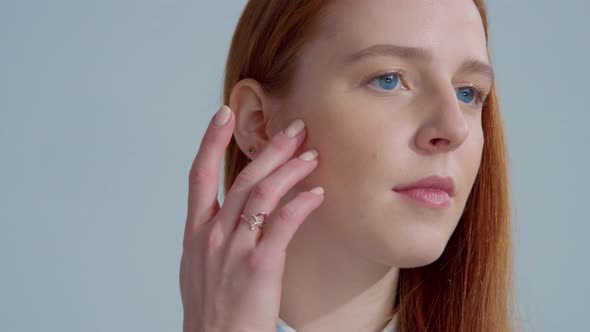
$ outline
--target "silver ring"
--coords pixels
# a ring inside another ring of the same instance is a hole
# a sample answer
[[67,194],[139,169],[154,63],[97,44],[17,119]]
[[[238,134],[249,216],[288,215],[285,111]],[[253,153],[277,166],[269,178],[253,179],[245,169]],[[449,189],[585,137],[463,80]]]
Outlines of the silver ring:
[[267,217],[268,217],[267,213],[262,212],[255,215],[253,215],[253,214],[248,217],[247,217],[243,214],[242,213],[241,218],[248,222],[250,226],[250,230],[254,230],[262,228],[266,222]]

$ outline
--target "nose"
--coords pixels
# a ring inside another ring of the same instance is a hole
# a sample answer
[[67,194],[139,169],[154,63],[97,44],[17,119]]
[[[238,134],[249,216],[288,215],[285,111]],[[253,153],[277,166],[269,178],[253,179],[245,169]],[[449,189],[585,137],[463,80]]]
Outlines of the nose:
[[453,151],[463,144],[469,133],[469,129],[467,120],[456,94],[455,88],[448,84],[441,84],[437,87],[435,92],[424,98],[428,100],[424,107],[429,107],[428,115],[422,126],[419,130],[416,136],[416,144],[417,148],[427,153],[436,153]]

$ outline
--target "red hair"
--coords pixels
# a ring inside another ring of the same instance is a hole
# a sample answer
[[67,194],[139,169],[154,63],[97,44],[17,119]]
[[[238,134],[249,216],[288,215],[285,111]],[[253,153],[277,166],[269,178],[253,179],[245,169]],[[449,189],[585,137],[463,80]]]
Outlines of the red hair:
[[[442,255],[434,262],[426,266],[400,270],[396,299],[391,315],[398,314],[398,332],[415,331],[481,332],[514,331],[512,315],[515,311],[513,298],[511,224],[507,154],[502,117],[500,112],[496,88],[494,84],[483,106],[482,120],[484,143],[480,168],[461,218]],[[322,17],[321,12],[328,1],[318,0],[250,0],[243,10],[232,39],[226,64],[223,103],[228,105],[232,89],[243,78],[254,78],[268,91],[278,95],[288,92],[291,84],[297,57],[303,44],[314,35],[314,22]],[[251,160],[240,150],[233,137],[225,153],[224,192],[226,196],[238,174]],[[488,40],[488,26],[486,8],[483,0],[474,0],[482,19],[486,38]]]

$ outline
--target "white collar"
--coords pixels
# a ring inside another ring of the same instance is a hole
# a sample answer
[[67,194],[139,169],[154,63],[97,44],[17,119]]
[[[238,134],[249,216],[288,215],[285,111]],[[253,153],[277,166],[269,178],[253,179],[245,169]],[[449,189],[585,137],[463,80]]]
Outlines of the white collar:
[[[393,316],[393,318],[389,320],[388,324],[380,331],[382,332],[396,332],[397,320],[397,314]],[[279,317],[277,327],[277,332],[297,332]]]

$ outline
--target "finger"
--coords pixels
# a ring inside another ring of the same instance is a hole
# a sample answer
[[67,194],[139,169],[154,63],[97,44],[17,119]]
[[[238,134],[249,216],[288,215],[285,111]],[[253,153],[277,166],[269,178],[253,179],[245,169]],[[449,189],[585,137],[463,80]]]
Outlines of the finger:
[[[271,174],[256,184],[251,192],[249,197],[243,210],[243,215],[247,217],[253,214],[262,213],[266,213],[270,215],[284,195],[297,183],[312,172],[318,164],[317,151],[312,149],[289,161]],[[258,241],[261,230],[259,229],[251,230],[248,222],[242,220],[238,225],[236,230],[231,237],[233,237],[231,245],[232,249],[241,252],[255,247]]]
[[226,238],[233,232],[252,189],[259,181],[289,160],[303,142],[305,134],[304,125],[302,120],[295,120],[291,124],[288,129],[282,131],[275,135],[255,159],[254,159],[239,173],[227,194],[222,207],[218,214],[222,232]]
[[267,254],[278,254],[282,253],[287,249],[288,245],[298,228],[313,210],[314,210],[323,202],[324,196],[322,187],[317,187],[309,191],[301,192],[294,198],[279,209],[273,212],[269,218],[268,224],[264,231],[264,235],[258,244],[258,248]]
[[[187,219],[185,227],[185,235],[199,223],[203,223],[208,220],[219,210],[219,204],[217,199],[219,184],[219,173],[225,150],[231,139],[233,133],[234,121],[234,115],[230,108],[226,105],[222,105],[216,114],[212,118],[204,135],[197,154],[192,164],[189,174],[188,204],[187,215]],[[221,120],[226,119],[227,123],[216,126],[216,119]]]

